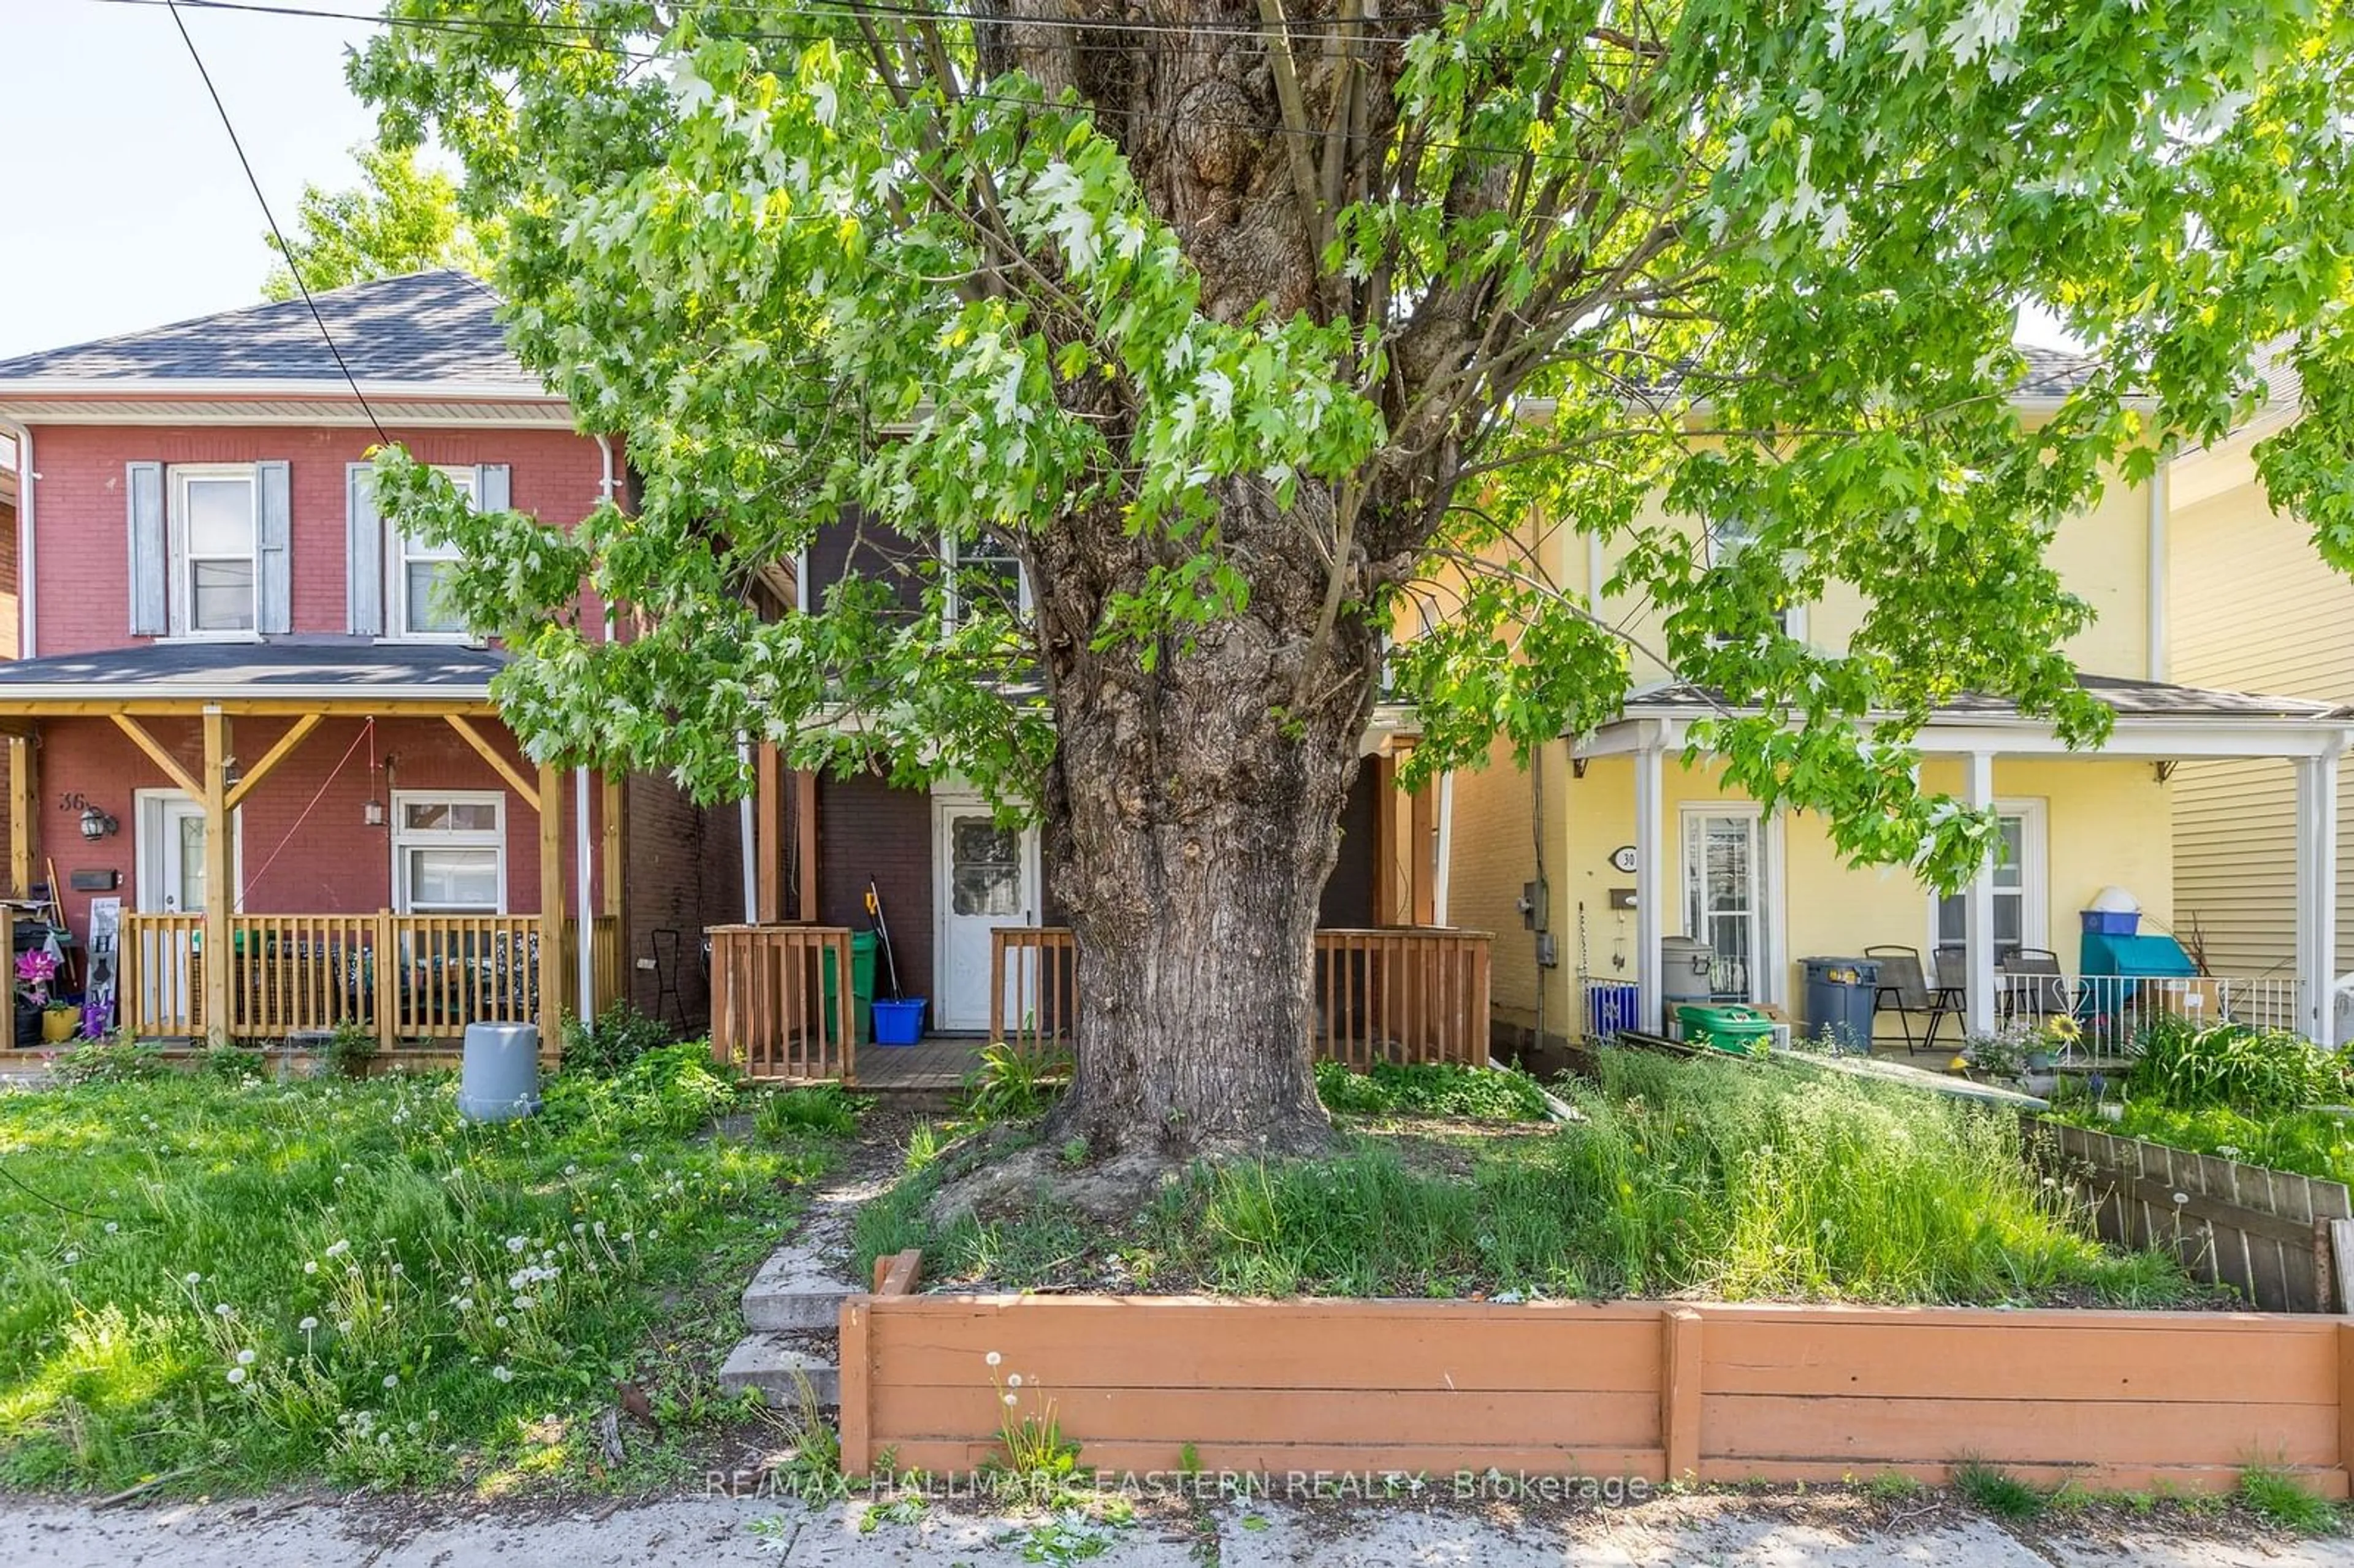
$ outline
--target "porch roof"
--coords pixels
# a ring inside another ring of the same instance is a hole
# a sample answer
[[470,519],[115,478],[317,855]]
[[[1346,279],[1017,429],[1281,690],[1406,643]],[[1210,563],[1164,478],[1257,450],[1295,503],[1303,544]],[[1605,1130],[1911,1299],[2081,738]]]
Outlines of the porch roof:
[[[2097,751],[2079,755],[2170,759],[2184,757],[2306,757],[2338,753],[2354,742],[2354,705],[2080,673],[2080,686],[2112,708],[2116,719],[2108,743]],[[1923,754],[2072,754],[2046,719],[2022,713],[2015,700],[1965,692],[1935,708],[1914,744]],[[1629,695],[1620,717],[1584,737],[1569,736],[1578,753],[1592,756],[1630,752],[1649,745],[1681,747],[1691,720],[1729,713],[1753,716],[1758,709],[1729,707],[1718,692],[1693,682],[1670,682],[1640,688]]]
[[489,682],[509,657],[502,652],[462,645],[386,642],[354,639],[255,642],[160,641],[102,651],[0,662],[0,717],[194,712],[214,705],[228,713],[492,713]]

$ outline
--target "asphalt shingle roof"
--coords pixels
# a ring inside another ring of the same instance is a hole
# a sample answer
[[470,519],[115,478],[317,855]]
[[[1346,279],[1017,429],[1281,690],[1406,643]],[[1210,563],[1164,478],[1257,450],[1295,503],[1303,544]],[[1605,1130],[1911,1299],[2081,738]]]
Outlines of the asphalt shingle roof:
[[[2256,718],[2328,719],[2348,712],[2338,704],[2308,699],[2250,694],[2080,673],[2076,679],[2084,690],[2110,705],[2121,718],[2138,718],[2242,720]],[[1719,711],[1723,705],[1717,694],[1698,683],[1681,681],[1637,691],[1628,697],[1627,707],[1654,713],[1687,710],[1696,714]],[[1963,694],[1937,706],[1937,717],[1964,718],[2016,715],[2017,705],[2008,699],[1977,694]]]
[[94,692],[128,687],[185,696],[268,695],[274,690],[336,684],[363,695],[372,687],[434,688],[457,697],[486,691],[490,680],[508,661],[499,651],[452,644],[382,642],[356,638],[307,641],[282,640],[265,642],[155,642],[98,652],[0,662],[0,703],[19,687],[82,686]]
[[[521,396],[546,396],[546,387],[510,353],[494,313],[500,302],[487,285],[456,270],[443,270],[363,282],[313,297],[352,374],[361,381],[463,387]],[[228,380],[341,382],[344,375],[306,304],[299,298],[207,315],[153,329],[0,361],[0,383],[51,379],[161,383]]]

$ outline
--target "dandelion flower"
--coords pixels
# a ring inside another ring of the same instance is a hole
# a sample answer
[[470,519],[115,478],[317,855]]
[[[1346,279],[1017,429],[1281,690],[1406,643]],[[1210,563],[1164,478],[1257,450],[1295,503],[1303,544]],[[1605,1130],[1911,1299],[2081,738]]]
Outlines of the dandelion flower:
[[63,1255],[63,1261],[69,1265],[77,1263],[79,1259],[79,1251],[69,1250]]
[[383,1380],[383,1386],[388,1390],[397,1388],[399,1382],[398,1373],[387,1373]]
[[237,1357],[238,1363],[241,1366],[250,1366],[257,1358],[256,1352],[249,1348],[239,1351]]
[[571,1227],[572,1234],[577,1236],[586,1234],[586,1227],[583,1223],[576,1222]]
[[396,1262],[389,1266],[389,1273],[394,1276],[402,1276],[405,1272],[403,1264]]
[[325,1255],[332,1258],[342,1255],[349,1251],[351,1245],[348,1240],[339,1239],[325,1249]]
[[503,1384],[513,1382],[514,1374],[507,1366],[502,1364],[493,1367],[491,1374],[493,1379]]
[[223,1319],[227,1319],[233,1315],[233,1308],[226,1302],[217,1303],[213,1309],[217,1316]]
[[307,1276],[314,1276],[318,1270],[318,1264],[314,1261],[306,1261],[303,1266],[303,1273]]
[[114,1234],[119,1233],[120,1227],[119,1223],[112,1221],[107,1221],[104,1226],[105,1233],[109,1234]]
[[509,1326],[509,1318],[503,1314],[494,1317],[494,1327],[504,1329]]
[[470,1297],[461,1297],[455,1300],[455,1307],[461,1311],[471,1311],[474,1306],[473,1299]]
[[518,1235],[508,1237],[505,1243],[506,1249],[513,1255],[520,1255],[525,1250],[527,1244],[525,1237]]
[[1023,1376],[1018,1373],[1009,1374],[1007,1381],[1008,1387],[1018,1389],[1023,1385]]
[[1009,1392],[1002,1396],[1003,1404],[1009,1407],[1018,1404],[1018,1396]]
[[199,1273],[190,1272],[184,1277],[184,1283],[190,1287],[194,1287],[201,1283],[202,1277]]
[[999,1351],[991,1351],[985,1355],[984,1359],[987,1365],[993,1367],[1000,1365],[1002,1358]]

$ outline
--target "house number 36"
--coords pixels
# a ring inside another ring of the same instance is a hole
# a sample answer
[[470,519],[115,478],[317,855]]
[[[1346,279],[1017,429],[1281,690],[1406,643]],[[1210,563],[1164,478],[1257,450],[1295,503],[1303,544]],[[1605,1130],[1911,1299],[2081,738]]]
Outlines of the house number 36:
[[58,810],[69,812],[80,812],[87,807],[88,801],[84,794],[79,791],[61,792],[58,800]]

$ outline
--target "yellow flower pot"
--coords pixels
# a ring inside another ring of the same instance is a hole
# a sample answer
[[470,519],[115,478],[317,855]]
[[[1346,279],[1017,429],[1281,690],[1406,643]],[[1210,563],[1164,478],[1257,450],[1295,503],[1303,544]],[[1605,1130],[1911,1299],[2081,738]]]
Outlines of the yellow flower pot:
[[80,1021],[80,1009],[69,1006],[47,1008],[42,1012],[41,1033],[43,1041],[48,1044],[59,1044],[71,1040],[78,1032]]

